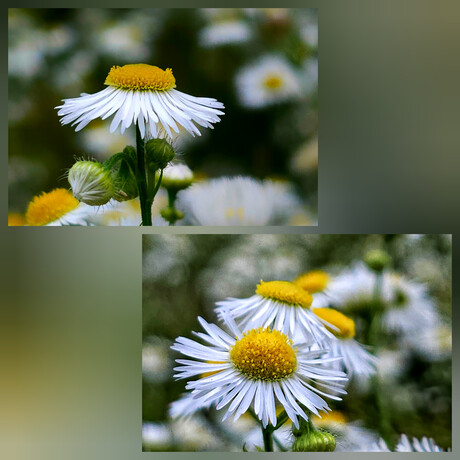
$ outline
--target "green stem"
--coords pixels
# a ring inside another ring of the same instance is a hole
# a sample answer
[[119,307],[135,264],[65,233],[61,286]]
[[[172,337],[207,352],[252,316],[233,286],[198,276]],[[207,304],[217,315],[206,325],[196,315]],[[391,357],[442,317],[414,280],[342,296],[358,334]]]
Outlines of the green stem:
[[151,207],[151,203],[149,203],[147,192],[147,175],[145,163],[145,155],[144,142],[137,123],[136,124],[136,139],[137,161],[136,175],[139,192],[139,196],[141,208],[142,222],[142,226],[152,226]]
[[262,427],[263,440],[264,444],[264,448],[266,452],[273,452],[273,439],[272,435],[273,431],[271,427],[267,426],[266,428]]
[[[378,374],[374,374],[372,378],[373,387],[375,392],[375,400],[379,416],[379,422],[378,420],[380,434],[387,444],[390,445],[392,429],[386,401],[382,392],[382,386]],[[379,307],[379,310],[375,312],[370,324],[369,331],[369,339],[368,344],[374,348],[374,352],[378,350],[381,341],[380,336],[381,331],[382,313]],[[373,297],[374,306],[381,305],[381,294],[383,278],[383,273],[381,272],[376,275]]]

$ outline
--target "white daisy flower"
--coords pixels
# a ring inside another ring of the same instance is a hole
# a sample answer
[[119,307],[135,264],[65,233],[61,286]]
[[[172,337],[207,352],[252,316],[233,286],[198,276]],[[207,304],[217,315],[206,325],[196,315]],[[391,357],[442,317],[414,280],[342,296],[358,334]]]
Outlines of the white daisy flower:
[[229,44],[238,44],[246,42],[251,38],[251,30],[247,23],[239,20],[229,20],[211,24],[200,30],[198,38],[200,45],[205,48],[212,48]]
[[173,419],[184,418],[190,417],[198,411],[197,410],[210,408],[214,403],[214,401],[208,402],[200,406],[195,399],[193,394],[190,392],[184,392],[178,400],[174,401],[169,405],[168,412],[169,417]]
[[331,308],[315,308],[313,312],[330,326],[327,326],[335,336],[335,340],[330,341],[327,355],[333,357],[343,357],[342,361],[336,363],[350,378],[355,374],[362,376],[370,376],[376,372],[376,358],[354,339],[355,333],[355,325],[353,320],[340,312]]
[[265,282],[261,281],[257,287],[254,295],[246,299],[231,298],[216,303],[216,311],[220,319],[224,319],[227,314],[232,316],[241,328],[272,327],[291,337],[301,338],[308,344],[317,343],[321,345],[326,341],[334,339],[334,335],[325,328],[325,322],[317,316],[310,308],[312,301],[312,296],[300,287],[288,281],[275,281]]
[[364,444],[360,450],[362,451],[375,452],[391,452],[384,440],[380,437],[379,440],[369,445]]
[[[369,304],[373,300],[376,280],[376,274],[362,263],[357,263],[352,267],[343,271],[338,275],[331,278],[324,292],[327,296],[331,305],[340,310],[348,310],[358,306]],[[381,293],[383,302],[387,302],[391,299],[389,293],[383,288]]]
[[173,435],[171,431],[167,424],[159,423],[144,422],[142,425],[142,443],[144,447],[151,448],[155,448],[157,449],[162,448],[169,447],[174,443]]
[[396,452],[443,452],[443,450],[436,444],[434,440],[430,438],[424,437],[420,440],[414,437],[410,442],[406,434],[402,434],[398,443],[396,447]]
[[429,296],[425,285],[408,280],[398,274],[390,273],[384,273],[382,289],[385,293],[385,297],[389,299],[389,307],[385,310],[382,319],[383,326],[390,331],[407,334],[419,333],[423,330],[434,327],[440,323],[440,319],[439,314],[433,301]]
[[248,177],[237,176],[214,179],[207,182],[193,184],[189,189],[179,192],[177,198],[176,207],[185,214],[184,223],[195,225],[212,225],[216,226],[229,225],[236,225],[240,226],[247,225],[279,225],[286,222],[280,219],[281,214],[288,215],[297,209],[287,209],[286,202],[292,202],[288,192],[273,185],[271,181],[262,182]]
[[26,225],[31,226],[54,226],[75,225],[88,226],[91,218],[97,212],[97,208],[79,202],[72,194],[69,190],[58,188],[47,193],[43,192],[41,195],[35,196],[29,204],[26,213]]
[[190,96],[175,89],[175,79],[171,69],[162,70],[158,67],[146,64],[132,64],[112,67],[105,81],[107,88],[92,95],[83,93],[79,98],[65,99],[63,105],[56,107],[61,118],[61,124],[68,124],[77,125],[75,129],[79,131],[91,121],[100,117],[104,120],[115,113],[110,128],[110,132],[115,132],[120,125],[122,134],[131,124],[138,124],[142,137],[158,137],[158,129],[164,129],[168,136],[172,137],[171,129],[178,134],[180,125],[193,135],[201,135],[196,124],[204,127],[213,128],[212,124],[221,120],[218,115],[222,115],[223,104],[214,99]]
[[287,60],[280,56],[266,56],[259,61],[242,69],[237,73],[235,82],[238,96],[241,105],[251,108],[258,108],[302,98],[303,94],[301,80],[293,67]]
[[[319,395],[337,399],[341,398],[328,393],[335,392],[346,393],[342,390],[343,382],[346,378],[343,373],[329,369],[323,366],[332,360],[321,358],[322,352],[310,351],[303,347],[296,348],[287,336],[278,330],[266,328],[247,330],[243,333],[233,324],[231,325],[236,338],[232,337],[217,326],[199,318],[200,323],[206,332],[195,334],[209,345],[205,345],[183,337],[178,338],[172,348],[181,353],[195,359],[178,359],[175,378],[187,378],[211,372],[209,376],[188,382],[186,388],[191,391],[198,405],[219,400],[216,409],[218,410],[230,404],[223,419],[227,419],[231,414],[236,420],[252,406],[255,413],[265,427],[270,423],[275,426],[277,422],[275,403],[280,403],[295,426],[299,427],[299,417],[308,420],[308,416],[301,405],[317,415],[319,410],[329,410],[328,405]],[[312,385],[314,383],[326,390],[322,391]]]

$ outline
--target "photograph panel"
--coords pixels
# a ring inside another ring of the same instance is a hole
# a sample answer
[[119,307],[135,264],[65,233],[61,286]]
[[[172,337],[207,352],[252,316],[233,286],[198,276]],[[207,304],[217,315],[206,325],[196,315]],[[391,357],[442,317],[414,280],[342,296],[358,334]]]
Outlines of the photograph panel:
[[251,235],[143,235],[142,408],[142,445],[144,451],[300,451],[438,452],[450,450],[452,443],[452,324],[451,235],[314,235],[255,234]]
[[317,225],[318,155],[318,11],[313,8],[277,8],[39,9],[10,8],[8,22],[9,226],[89,225],[126,226],[203,225],[216,226]]

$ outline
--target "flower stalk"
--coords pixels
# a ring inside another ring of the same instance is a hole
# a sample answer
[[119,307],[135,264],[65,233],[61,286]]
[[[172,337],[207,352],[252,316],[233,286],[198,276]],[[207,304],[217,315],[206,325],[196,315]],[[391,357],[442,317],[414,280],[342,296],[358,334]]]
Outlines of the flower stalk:
[[138,123],[136,123],[136,139],[137,161],[136,176],[138,185],[142,219],[142,226],[152,226],[151,207],[151,203],[149,204],[147,193],[147,173],[145,163],[145,152],[144,141],[140,132]]

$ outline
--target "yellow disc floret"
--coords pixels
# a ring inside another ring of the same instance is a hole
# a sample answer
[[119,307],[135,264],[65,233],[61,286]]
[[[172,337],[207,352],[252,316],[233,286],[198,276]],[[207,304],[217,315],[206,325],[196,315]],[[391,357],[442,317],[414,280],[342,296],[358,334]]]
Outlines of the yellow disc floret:
[[325,272],[321,270],[314,270],[301,275],[292,282],[304,289],[310,293],[315,293],[323,291],[327,285],[329,279],[329,275]]
[[74,198],[71,192],[65,189],[59,188],[47,193],[43,193],[33,198],[33,200],[29,203],[26,215],[26,224],[30,226],[39,226],[46,225],[59,219],[69,212],[76,208],[79,204],[78,200]]
[[251,379],[256,380],[276,381],[290,376],[296,369],[297,365],[296,352],[292,345],[292,341],[284,334],[276,330],[257,328],[249,331],[240,339],[235,343],[230,352],[230,357],[235,367],[241,372]]
[[263,83],[266,88],[270,90],[275,90],[279,89],[282,85],[283,82],[281,78],[277,75],[272,74],[274,75],[269,75],[265,78]]
[[315,308],[313,311],[317,316],[336,328],[336,329],[331,328],[326,325],[327,329],[331,331],[335,336],[342,338],[353,338],[355,335],[355,324],[353,320],[340,312],[334,309],[330,308]]
[[110,71],[104,84],[128,90],[145,91],[166,91],[175,87],[175,79],[170,68],[163,70],[158,67],[146,64],[131,64],[122,66],[113,66]]
[[311,295],[300,287],[288,281],[276,281],[264,282],[262,280],[256,289],[256,293],[264,297],[286,304],[294,306],[299,306],[305,308],[309,308],[313,299]]

